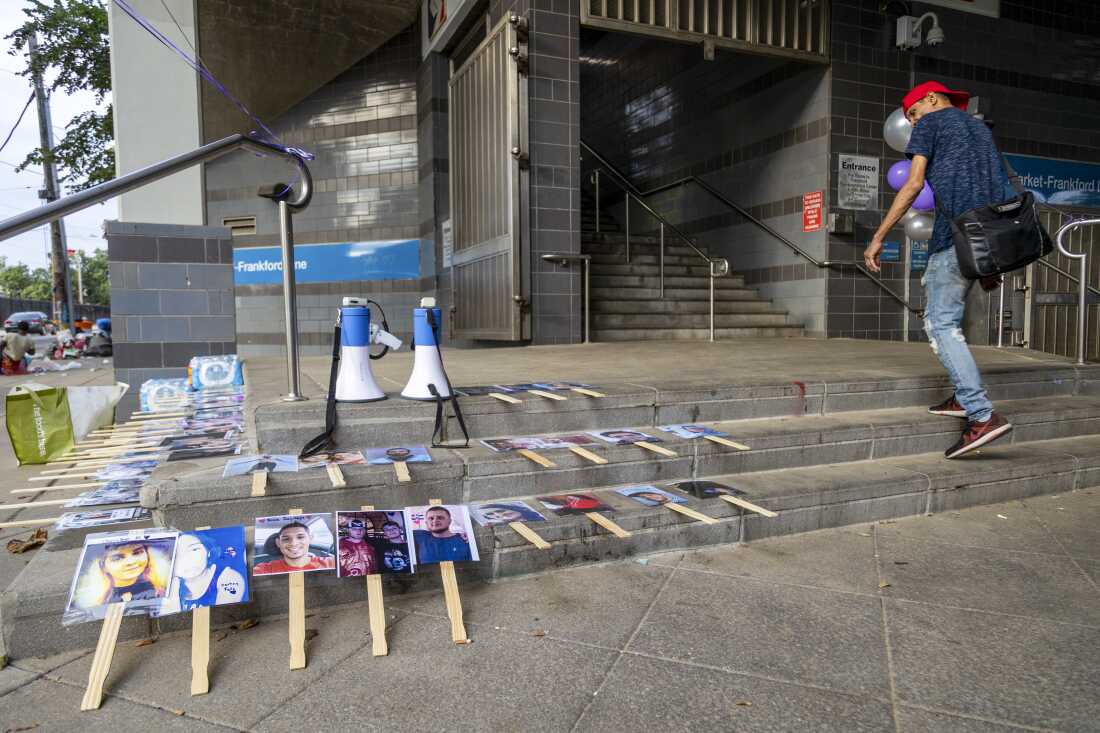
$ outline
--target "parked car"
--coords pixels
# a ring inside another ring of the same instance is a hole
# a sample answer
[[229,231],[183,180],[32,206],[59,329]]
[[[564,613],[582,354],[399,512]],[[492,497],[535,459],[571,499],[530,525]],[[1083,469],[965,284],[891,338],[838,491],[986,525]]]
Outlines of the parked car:
[[19,312],[11,314],[4,322],[4,329],[8,332],[14,332],[18,330],[18,324],[22,321],[26,321],[30,327],[30,332],[44,335],[56,332],[56,327],[45,313],[38,311],[32,311],[28,312]]

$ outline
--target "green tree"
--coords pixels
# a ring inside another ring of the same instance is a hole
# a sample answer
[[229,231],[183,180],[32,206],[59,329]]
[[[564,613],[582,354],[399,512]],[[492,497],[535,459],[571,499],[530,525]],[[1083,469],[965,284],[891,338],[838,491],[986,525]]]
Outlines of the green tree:
[[44,268],[37,268],[31,271],[26,264],[20,263],[13,265],[8,265],[5,257],[0,257],[0,290],[6,295],[13,298],[38,299],[49,300],[51,296],[51,281],[49,271]]
[[[20,73],[30,80],[33,72],[52,70],[56,75],[50,90],[61,89],[70,94],[79,91],[91,91],[98,105],[103,102],[111,87],[108,23],[105,0],[30,0],[24,10],[28,21],[4,38],[13,42],[8,54],[25,58],[27,67]],[[115,172],[113,120],[111,104],[102,111],[91,110],[78,115],[67,123],[65,134],[51,152],[38,148],[26,156],[19,169],[54,161],[60,169],[60,180],[71,193],[114,178]],[[38,36],[38,54],[33,67],[25,52],[30,36],[36,32]]]
[[103,305],[110,305],[110,290],[108,276],[108,268],[107,251],[103,249],[96,249],[93,255],[82,255],[83,260],[82,269],[82,282],[85,294],[84,303]]

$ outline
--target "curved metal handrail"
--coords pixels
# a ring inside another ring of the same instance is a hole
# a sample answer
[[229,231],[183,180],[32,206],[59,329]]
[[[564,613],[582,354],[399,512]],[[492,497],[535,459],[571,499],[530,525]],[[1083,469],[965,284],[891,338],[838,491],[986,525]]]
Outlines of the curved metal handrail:
[[239,149],[250,149],[254,152],[276,154],[289,159],[297,166],[300,183],[294,186],[298,195],[286,204],[292,209],[300,210],[309,205],[313,191],[312,178],[303,158],[298,154],[281,147],[241,134],[235,134],[191,151],[137,170],[0,222],[0,241],[60,218],[206,161],[212,160]]
[[1068,231],[1077,227],[1100,224],[1100,218],[1092,218],[1072,221],[1060,227],[1056,234],[1055,239],[1057,248],[1062,255],[1068,258],[1080,261],[1080,267],[1077,324],[1077,364],[1081,365],[1085,364],[1088,313],[1087,306],[1088,285],[1087,252],[1074,253],[1066,249],[1063,242],[1063,238]]

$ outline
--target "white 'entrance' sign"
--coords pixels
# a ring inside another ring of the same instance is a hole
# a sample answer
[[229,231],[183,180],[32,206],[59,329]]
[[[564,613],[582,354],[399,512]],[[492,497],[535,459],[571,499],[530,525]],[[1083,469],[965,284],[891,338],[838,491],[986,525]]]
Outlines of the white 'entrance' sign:
[[842,209],[865,210],[875,210],[879,208],[878,201],[880,170],[880,159],[872,157],[841,154],[839,158],[837,207]]

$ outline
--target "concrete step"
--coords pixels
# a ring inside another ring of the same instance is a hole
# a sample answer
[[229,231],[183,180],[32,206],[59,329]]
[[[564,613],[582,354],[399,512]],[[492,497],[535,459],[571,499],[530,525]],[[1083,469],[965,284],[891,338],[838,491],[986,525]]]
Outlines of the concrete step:
[[[592,277],[633,276],[659,277],[661,267],[656,263],[639,263],[636,257],[630,264],[620,261],[616,263],[593,262],[591,266],[591,273]],[[683,277],[700,278],[706,283],[709,279],[709,268],[697,258],[692,262],[674,264],[666,261],[665,270],[666,279],[673,277]],[[728,275],[716,279],[720,281],[735,281],[744,286],[743,277],[736,275]]]
[[[594,385],[606,397],[593,399],[566,392],[567,401],[557,402],[523,394],[519,405],[506,404],[488,396],[462,397],[462,409],[472,438],[508,435],[530,435],[631,425],[649,426],[689,421],[716,421],[831,414],[857,410],[923,407],[940,402],[951,391],[950,382],[943,373],[920,377],[859,377],[848,381],[807,379],[798,383],[780,382],[764,377],[753,383],[724,384],[719,374],[710,382],[657,380],[628,383],[608,381]],[[434,424],[435,404],[394,398],[368,404],[338,404],[338,440],[341,445],[360,447],[427,442]],[[1089,367],[1080,373],[1070,364],[1060,367],[1046,365],[983,369],[983,379],[993,401],[1065,397],[1098,383],[1083,376],[1100,370]],[[255,409],[256,435],[261,450],[273,453],[297,452],[324,424],[325,405],[323,399],[300,403],[274,403]],[[450,439],[461,436],[452,417],[445,426]],[[523,376],[536,382],[542,377],[534,372]]]
[[[593,283],[591,295],[592,301],[605,300],[657,300],[662,297],[659,288],[625,287],[598,287]],[[709,288],[687,288],[669,287],[667,281],[663,299],[671,301],[690,300],[709,301]],[[752,300],[759,299],[759,293],[755,288],[735,287],[716,288],[716,300]]]
[[[709,328],[709,314],[630,313],[632,314],[594,314],[591,326],[594,334],[610,330],[633,329],[660,330]],[[786,312],[780,311],[761,313],[715,314],[715,330],[779,326],[790,326]]]
[[[608,314],[709,314],[709,302],[705,300],[614,300],[600,299],[591,302],[593,315]],[[729,300],[716,298],[714,311],[718,314],[755,313],[782,313],[768,300]]]
[[[632,535],[619,540],[583,516],[553,517],[533,527],[553,547],[539,551],[506,526],[475,529],[481,562],[456,564],[460,586],[579,564],[617,559],[643,554],[735,542],[749,542],[768,537],[958,509],[977,505],[1090,488],[1100,484],[1100,436],[1090,435],[1029,442],[995,443],[970,460],[946,461],[938,451],[835,465],[789,468],[754,473],[713,474],[705,477],[737,488],[752,502],[778,513],[773,519],[742,511],[718,498],[689,498],[686,505],[718,520],[716,524],[704,524],[660,507],[644,507],[611,491],[611,486],[593,486],[600,498],[614,508],[612,518]],[[63,627],[58,624],[80,549],[58,548],[52,539],[32,560],[3,595],[3,624],[8,656],[15,659],[94,647],[101,624],[89,623]],[[287,612],[287,583],[280,577],[253,579],[251,603],[213,608],[212,623],[215,628],[246,618],[278,618]],[[334,573],[310,573],[306,601],[312,610],[366,600],[362,580],[336,578]],[[124,617],[118,640],[128,641],[191,628],[190,613],[157,618]],[[438,589],[438,575],[430,569],[412,576],[383,576],[387,594]],[[534,502],[530,496],[517,491],[512,496]],[[307,511],[320,510],[306,503]]]
[[[591,275],[591,285],[593,289],[600,288],[631,288],[660,289],[660,275],[625,274],[607,275],[593,271]],[[666,271],[664,286],[666,291],[670,290],[697,289],[709,292],[710,279],[705,275],[695,276],[683,276],[673,275]],[[745,285],[743,279],[738,277],[723,277],[714,279],[715,290],[735,290],[744,289]]]
[[[667,328],[663,329],[647,328],[621,328],[591,329],[591,340],[595,342],[661,341],[706,340],[710,338],[709,326],[701,325],[697,327]],[[799,338],[805,335],[803,326],[785,323],[780,325],[715,328],[715,338],[720,340],[743,338]]]
[[[657,266],[660,258],[654,254],[637,254],[632,251],[630,260],[628,263],[623,252],[613,253],[590,253],[593,271],[602,265],[623,265],[627,266],[640,265],[647,265]],[[686,255],[670,255],[666,253],[665,259],[666,267],[674,265],[681,266],[699,266],[703,268],[703,273],[706,274],[706,265],[696,254]]]
[[[626,251],[626,241],[625,236],[608,234],[592,240],[582,238],[581,251],[588,254],[616,254],[625,257]],[[631,259],[636,255],[659,256],[660,249],[659,242],[656,238],[631,236],[630,247]],[[665,254],[666,258],[670,256],[693,257],[699,262],[703,261],[701,256],[685,244],[676,243],[666,239],[665,246]],[[705,253],[707,249],[699,248]]]

